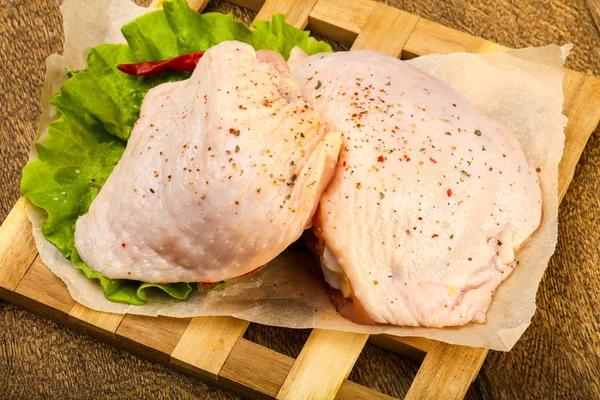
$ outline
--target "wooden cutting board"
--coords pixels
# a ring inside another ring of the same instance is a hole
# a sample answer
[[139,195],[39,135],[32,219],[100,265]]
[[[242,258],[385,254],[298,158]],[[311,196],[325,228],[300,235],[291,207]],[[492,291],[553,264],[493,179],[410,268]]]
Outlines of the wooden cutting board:
[[[436,398],[461,399],[477,374],[487,354],[487,350],[446,344],[421,338],[396,338],[384,335],[372,336],[314,329],[296,360],[242,338],[249,322],[229,317],[202,317],[183,319],[109,314],[91,310],[75,302],[70,296],[64,284],[40,261],[31,233],[31,226],[25,214],[25,199],[20,199],[0,228],[0,297],[29,310],[74,327],[147,357],[169,364],[202,379],[254,397],[288,399],[325,398],[354,399],[388,399],[383,394],[346,380],[366,340],[423,362],[406,397],[410,399]],[[231,2],[258,11],[257,19],[270,19],[274,13],[284,13],[288,22],[299,28],[307,27],[314,33],[351,45],[353,49],[370,48],[403,58],[412,58],[424,54],[462,51],[484,53],[504,50],[504,47],[369,0],[293,0],[283,1],[237,0]],[[566,69],[564,80],[564,113],[569,118],[564,153],[559,168],[559,195],[562,200],[585,144],[600,120],[600,80]],[[192,7],[201,10],[206,6],[207,0],[188,0]]]

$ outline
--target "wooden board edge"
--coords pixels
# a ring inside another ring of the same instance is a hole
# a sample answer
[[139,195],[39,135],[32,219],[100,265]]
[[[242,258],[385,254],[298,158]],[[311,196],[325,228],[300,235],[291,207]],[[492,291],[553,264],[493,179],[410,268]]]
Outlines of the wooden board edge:
[[[600,79],[564,68],[563,91],[565,96],[563,106],[563,112],[569,119],[565,129],[565,145],[559,167],[559,171],[569,171],[559,174],[559,201],[563,199],[568,189],[576,171],[576,167],[590,137],[597,128],[600,121]],[[571,118],[572,114],[576,115],[577,119]]]
[[364,49],[376,50],[390,55],[396,57],[401,57],[405,45],[411,35],[419,22],[420,17],[380,3],[376,3],[366,21],[352,45],[351,50]]
[[369,388],[349,380],[345,380],[342,384],[334,400],[393,400],[394,398],[375,390],[376,389]]
[[319,0],[309,15],[308,27],[311,32],[341,43],[352,45],[366,22],[376,3],[370,0]]
[[[12,297],[14,292],[34,261],[38,255],[38,252],[32,232],[32,227],[26,212],[27,202],[26,198],[20,198],[13,207],[0,227],[0,295],[7,299]],[[18,242],[20,245],[18,249],[13,245]]]
[[441,399],[462,399],[473,381],[477,376],[489,350],[482,348],[474,348],[433,341],[406,395],[404,400]]
[[[236,343],[224,365],[220,373],[218,381],[220,386],[238,393],[245,397],[256,399],[272,399],[277,395],[292,367],[294,359],[241,337]],[[391,400],[392,398],[374,390],[350,381],[346,379],[341,385],[335,400]]]
[[287,400],[311,398],[320,399],[333,399],[348,376],[364,346],[369,335],[346,332],[317,329],[313,329],[309,337],[292,367],[283,385],[277,395],[278,400]]
[[125,315],[102,312],[90,309],[76,302],[68,315],[69,320],[72,325],[77,327],[82,331],[96,337],[98,335],[106,337],[110,339],[115,339],[115,333],[122,321]]
[[[149,358],[160,362],[169,365],[171,360],[170,356],[191,320],[191,318],[172,318],[161,316],[147,316],[132,314],[126,314],[115,332],[115,342],[126,346],[130,346],[131,351],[145,358]],[[156,332],[161,332],[160,336]]]
[[283,14],[287,23],[297,28],[302,30],[307,26],[310,13],[317,2],[317,0],[288,0],[284,1],[276,0],[266,0],[265,2],[258,12],[255,20],[265,20],[270,21],[274,14]]
[[13,299],[13,304],[54,321],[70,326],[68,314],[75,302],[71,297],[65,284],[44,265],[38,256],[32,263],[32,264],[15,289]]
[[216,381],[223,366],[237,342],[244,334],[250,323],[230,316],[210,316],[208,317],[194,317],[183,333],[170,356],[171,363],[178,365],[208,379]]

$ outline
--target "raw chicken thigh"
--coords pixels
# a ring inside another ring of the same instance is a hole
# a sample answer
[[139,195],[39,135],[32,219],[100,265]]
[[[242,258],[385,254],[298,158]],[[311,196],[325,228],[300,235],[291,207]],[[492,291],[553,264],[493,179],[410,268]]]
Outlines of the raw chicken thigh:
[[122,158],[85,215],[76,222],[75,243],[80,257],[94,270],[110,278],[132,279],[155,283],[184,282],[214,282],[243,275],[270,261],[297,239],[310,224],[321,194],[333,174],[342,136],[324,124],[320,117],[300,96],[298,85],[289,75],[287,64],[278,54],[266,51],[255,52],[251,46],[238,42],[225,42],[207,50],[190,79],[180,82],[163,84],[149,91],[144,100],[139,118]]
[[320,241],[321,262],[325,277],[330,286],[340,291],[334,297],[341,312],[356,322],[435,327],[455,326],[473,322],[483,323],[495,290],[517,264],[514,252],[538,227],[541,217],[541,194],[536,170],[529,165],[517,139],[508,129],[484,116],[462,92],[394,58],[374,51],[342,52],[305,58],[295,50],[289,63],[307,101],[343,135],[342,148],[334,177],[322,197],[315,221],[315,232]]

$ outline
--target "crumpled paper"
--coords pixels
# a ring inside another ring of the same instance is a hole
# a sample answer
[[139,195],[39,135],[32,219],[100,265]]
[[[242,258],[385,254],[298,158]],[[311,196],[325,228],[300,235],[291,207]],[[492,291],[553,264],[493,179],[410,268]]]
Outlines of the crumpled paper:
[[[90,308],[107,312],[180,317],[226,315],[262,324],[295,328],[320,328],[374,334],[384,333],[401,336],[420,336],[455,344],[509,351],[529,325],[535,310],[535,298],[538,286],[556,245],[558,200],[557,189],[558,164],[562,155],[566,117],[562,115],[562,66],[571,46],[552,46],[514,50],[494,54],[480,55],[462,53],[423,56],[408,62],[413,65],[453,85],[469,95],[484,113],[507,125],[518,137],[530,162],[541,169],[540,176],[543,195],[543,218],[540,227],[518,250],[516,256],[521,263],[495,293],[486,324],[470,324],[462,327],[441,329],[386,326],[361,326],[341,317],[332,305],[322,274],[313,257],[302,245],[295,244],[274,260],[263,270],[251,276],[233,281],[213,291],[193,291],[187,301],[177,301],[157,291],[148,294],[149,305],[135,306],[109,302],[104,297],[97,281],[89,280],[43,237],[40,228],[46,213],[30,205],[28,212],[33,225],[33,233],[43,262],[66,283],[72,297],[78,302]],[[64,68],[84,68],[87,49],[102,43],[124,43],[119,27],[150,9],[138,7],[126,0],[98,0],[94,2],[67,0],[62,5],[66,40],[63,55],[51,55],[47,60],[47,73],[42,97],[43,112],[37,141],[43,141],[48,125],[57,118],[56,110],[47,102],[66,80]]]

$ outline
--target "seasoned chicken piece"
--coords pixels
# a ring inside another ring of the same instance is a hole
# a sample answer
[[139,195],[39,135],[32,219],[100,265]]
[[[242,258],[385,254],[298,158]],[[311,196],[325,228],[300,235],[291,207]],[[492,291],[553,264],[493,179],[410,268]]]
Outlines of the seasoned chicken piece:
[[426,74],[395,58],[373,51],[341,52],[304,58],[296,51],[290,61],[292,71],[309,103],[343,135],[343,143],[334,178],[322,197],[315,221],[316,233],[320,241],[322,267],[327,282],[347,298],[341,303],[339,293],[334,298],[342,313],[358,322],[433,327],[456,326],[472,322],[484,322],[494,291],[518,263],[513,252],[538,227],[541,217],[541,194],[536,170],[529,165],[517,139],[508,129],[484,116],[465,95],[449,85]]
[[141,113],[122,158],[85,215],[76,222],[75,243],[80,256],[92,269],[110,278],[132,279],[155,283],[184,282],[214,282],[243,275],[270,261],[299,237],[304,229],[310,226],[320,195],[332,176],[341,143],[341,136],[325,124],[319,116],[300,96],[298,87],[282,58],[270,52],[256,53],[251,46],[238,42],[225,42],[206,51],[190,79],[180,82],[163,84],[149,91],[143,103]]

